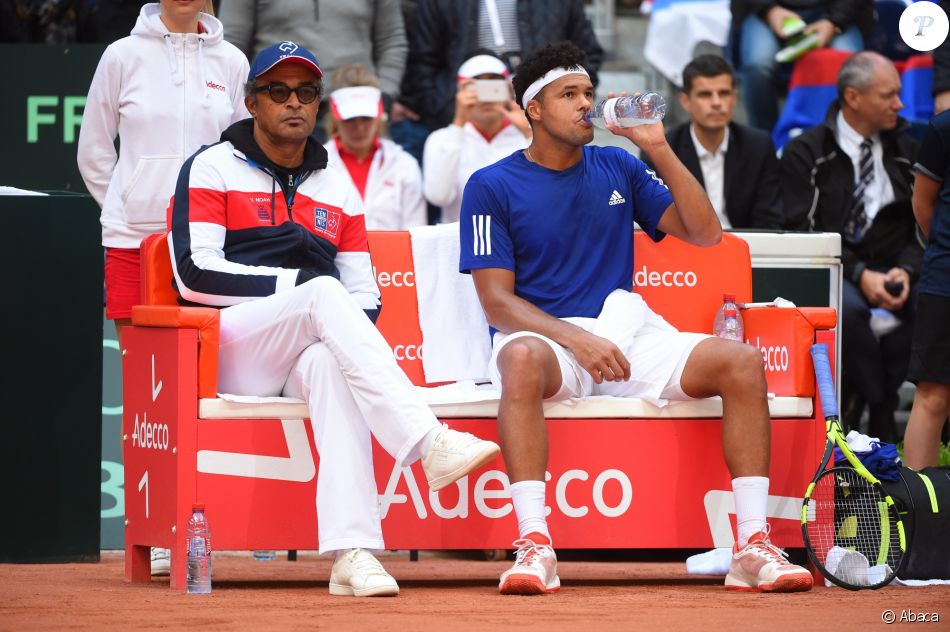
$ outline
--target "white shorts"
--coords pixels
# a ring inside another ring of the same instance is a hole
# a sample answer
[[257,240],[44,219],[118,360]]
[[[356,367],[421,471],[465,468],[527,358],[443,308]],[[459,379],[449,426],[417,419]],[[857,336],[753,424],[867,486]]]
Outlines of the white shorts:
[[596,318],[567,318],[561,319],[614,342],[619,348],[631,365],[631,379],[623,382],[604,381],[601,385],[594,383],[592,376],[579,364],[571,351],[543,335],[527,331],[515,332],[511,334],[496,333],[493,339],[493,348],[489,366],[489,374],[495,387],[501,389],[501,379],[497,364],[497,357],[506,344],[521,337],[534,337],[544,341],[551,347],[557,358],[562,377],[561,389],[546,401],[558,401],[595,395],[636,398],[644,399],[658,406],[664,406],[671,401],[686,401],[694,399],[683,392],[680,381],[686,363],[695,346],[711,335],[678,331],[648,307],[637,294],[618,289],[609,296],[600,315]]

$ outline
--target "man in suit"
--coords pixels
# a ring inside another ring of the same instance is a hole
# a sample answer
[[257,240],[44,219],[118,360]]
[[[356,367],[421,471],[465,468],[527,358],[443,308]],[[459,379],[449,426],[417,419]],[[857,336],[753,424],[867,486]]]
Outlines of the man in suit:
[[779,172],[774,144],[766,132],[731,121],[737,98],[735,75],[731,66],[721,57],[714,55],[701,55],[686,65],[683,74],[683,89],[679,96],[680,102],[692,119],[667,133],[667,139],[675,154],[704,188],[723,227],[739,229],[750,228],[777,229],[783,227],[784,217],[781,204]]
[[842,366],[843,418],[855,430],[866,402],[869,409],[869,435],[895,444],[899,437],[894,416],[900,386],[905,378],[910,359],[915,287],[923,252],[911,203],[914,179],[913,167],[918,143],[907,132],[909,124],[899,116],[901,79],[892,61],[875,52],[865,51],[851,56],[839,70],[837,84],[838,100],[830,106],[825,121],[791,140],[784,148],[780,165],[788,229],[841,233],[842,239]]

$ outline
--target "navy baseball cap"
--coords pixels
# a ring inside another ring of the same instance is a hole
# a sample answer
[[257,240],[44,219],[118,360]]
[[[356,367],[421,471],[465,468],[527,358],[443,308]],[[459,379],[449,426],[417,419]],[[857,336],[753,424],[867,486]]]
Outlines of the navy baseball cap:
[[316,58],[311,52],[302,46],[291,41],[285,41],[270,46],[260,51],[256,56],[250,67],[248,81],[252,81],[281,63],[295,63],[303,66],[313,71],[321,79],[323,75]]

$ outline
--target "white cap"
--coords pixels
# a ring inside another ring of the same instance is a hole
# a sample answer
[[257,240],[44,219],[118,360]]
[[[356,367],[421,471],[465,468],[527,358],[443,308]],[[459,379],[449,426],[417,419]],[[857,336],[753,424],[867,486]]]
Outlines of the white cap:
[[465,61],[460,67],[457,74],[459,80],[470,79],[485,74],[500,75],[506,77],[510,74],[505,63],[494,56],[483,54],[474,56]]
[[330,94],[330,109],[335,120],[347,120],[358,117],[381,118],[383,114],[383,104],[381,91],[377,88],[368,86],[361,86],[337,89]]

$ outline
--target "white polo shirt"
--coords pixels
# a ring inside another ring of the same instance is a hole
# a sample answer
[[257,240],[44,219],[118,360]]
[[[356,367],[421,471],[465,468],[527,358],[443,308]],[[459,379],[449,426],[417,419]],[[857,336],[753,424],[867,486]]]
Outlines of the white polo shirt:
[[689,128],[691,138],[697,154],[704,181],[704,186],[708,197],[718,217],[723,228],[727,229],[732,227],[725,211],[724,184],[724,174],[725,158],[728,147],[729,137],[729,128],[725,127],[725,133],[721,144],[711,153],[698,141],[692,122]]

